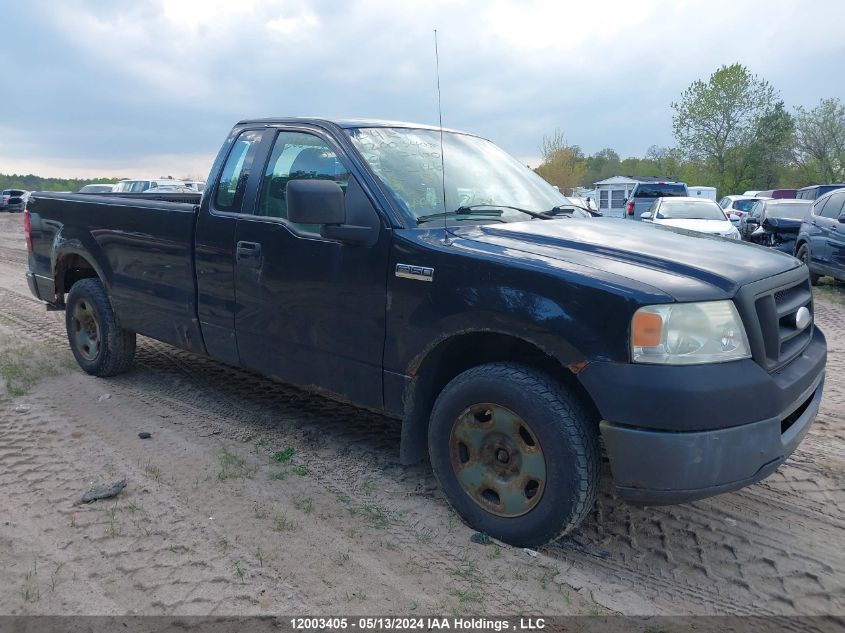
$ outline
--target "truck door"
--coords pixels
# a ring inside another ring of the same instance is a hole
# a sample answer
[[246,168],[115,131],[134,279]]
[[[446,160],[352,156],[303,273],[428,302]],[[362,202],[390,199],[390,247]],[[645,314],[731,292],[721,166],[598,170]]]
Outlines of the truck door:
[[[268,133],[275,134],[257,194],[253,214],[239,216],[236,229],[235,295],[237,303],[235,325],[240,364],[294,384],[326,390],[367,406],[382,408],[382,358],[385,334],[386,278],[390,233],[353,174],[350,164],[331,137],[314,128],[275,128]],[[331,179],[344,189],[348,223],[373,227],[372,238],[368,244],[350,244],[321,237],[317,226],[294,224],[287,219],[286,183],[293,179]]]
[[[198,299],[198,315],[207,352],[212,357],[231,364],[239,364],[235,333],[235,260],[234,245],[237,220],[245,208],[250,209],[259,183],[266,146],[262,141],[269,133],[264,129],[251,129],[235,128],[212,168],[209,190],[205,196],[197,221],[195,240],[195,264]],[[252,174],[252,165],[256,160],[259,164],[256,172]]]

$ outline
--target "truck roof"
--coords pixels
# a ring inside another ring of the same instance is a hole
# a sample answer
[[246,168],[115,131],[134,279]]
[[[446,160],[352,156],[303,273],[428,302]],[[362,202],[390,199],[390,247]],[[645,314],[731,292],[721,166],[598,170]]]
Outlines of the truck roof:
[[[268,118],[246,119],[239,121],[237,125],[261,123],[266,124],[305,123],[320,125],[332,125],[345,129],[363,127],[386,127],[433,130],[440,130],[440,126],[425,124],[379,119],[357,118],[343,118],[333,119],[318,117],[270,117]],[[443,131],[448,132],[478,136],[467,132],[443,127]]]

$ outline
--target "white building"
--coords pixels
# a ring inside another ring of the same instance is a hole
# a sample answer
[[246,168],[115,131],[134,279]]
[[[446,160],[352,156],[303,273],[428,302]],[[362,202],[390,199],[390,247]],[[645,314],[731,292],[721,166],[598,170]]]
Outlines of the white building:
[[655,179],[642,179],[634,177],[624,176],[614,176],[594,183],[599,211],[605,216],[620,217],[624,214],[625,203],[634,185],[643,180],[657,180]]

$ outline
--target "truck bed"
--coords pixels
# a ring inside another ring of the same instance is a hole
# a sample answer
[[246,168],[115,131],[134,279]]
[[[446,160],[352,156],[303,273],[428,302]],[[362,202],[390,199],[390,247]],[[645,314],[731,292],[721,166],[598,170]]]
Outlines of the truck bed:
[[156,338],[189,349],[202,349],[202,339],[197,322],[193,235],[200,194],[172,194],[161,196],[173,201],[157,199],[156,195],[136,194],[65,194],[40,192],[32,195],[28,206],[32,231],[33,250],[31,254],[30,268],[40,299],[61,306],[63,295],[88,265],[95,269],[109,294],[117,318],[125,329]]

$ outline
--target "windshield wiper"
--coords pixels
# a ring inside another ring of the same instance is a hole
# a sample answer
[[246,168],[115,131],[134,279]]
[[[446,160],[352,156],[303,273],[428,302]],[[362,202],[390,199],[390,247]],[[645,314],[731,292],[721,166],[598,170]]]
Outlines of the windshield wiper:
[[592,216],[592,210],[585,206],[571,203],[569,204],[559,205],[546,212],[545,215],[558,217],[563,216],[571,216],[571,208],[577,208],[587,212]]
[[440,218],[454,218],[458,216],[502,216],[504,208],[520,212],[539,219],[550,219],[550,216],[544,213],[532,211],[508,205],[490,204],[477,204],[462,206],[453,211],[445,213],[435,213],[417,217],[417,223],[419,224]]

